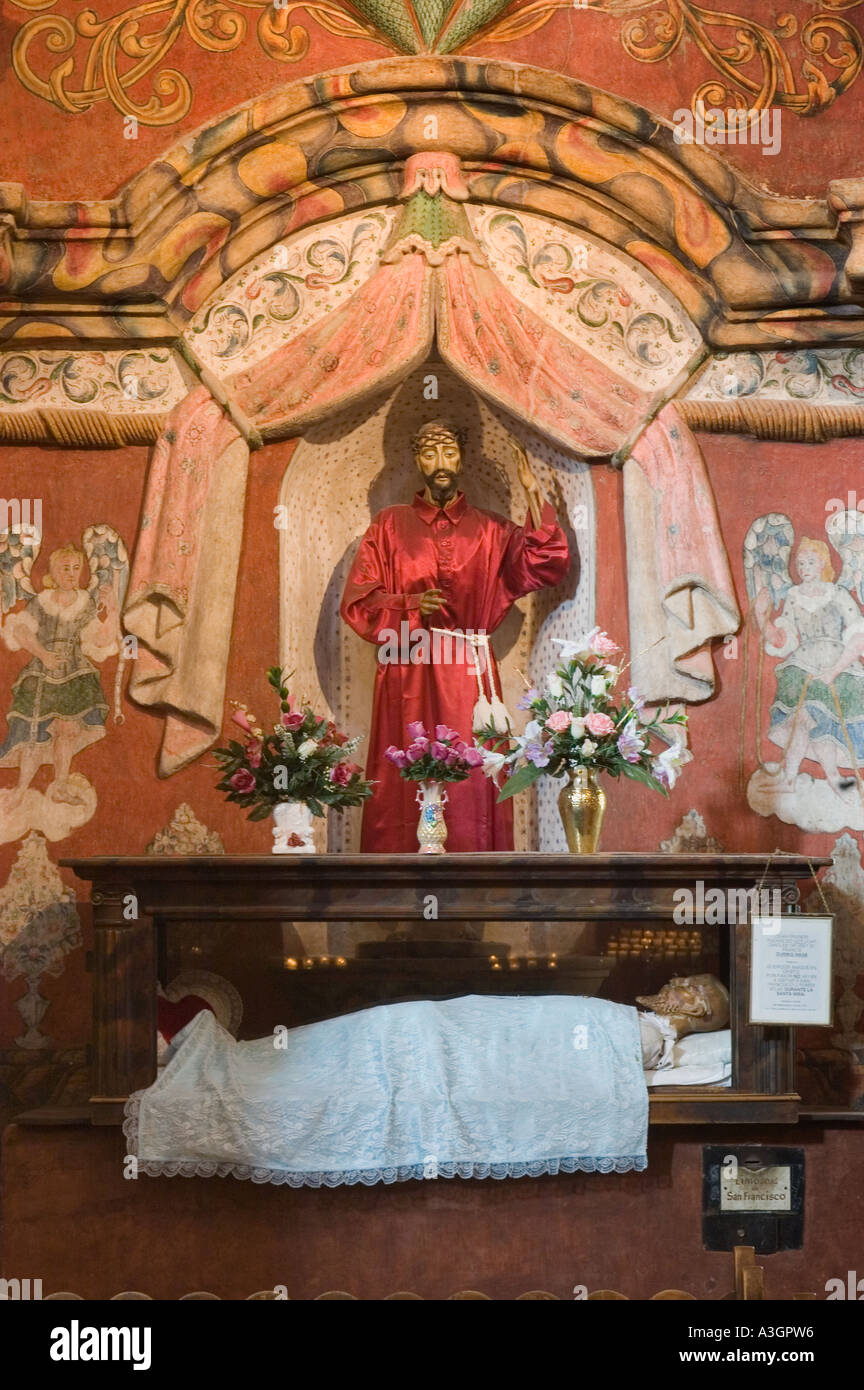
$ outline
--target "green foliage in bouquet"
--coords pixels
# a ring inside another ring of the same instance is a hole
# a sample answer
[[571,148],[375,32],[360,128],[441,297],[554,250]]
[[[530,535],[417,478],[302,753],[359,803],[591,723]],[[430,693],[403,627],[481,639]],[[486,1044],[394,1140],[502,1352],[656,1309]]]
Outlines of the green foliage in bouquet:
[[361,738],[350,739],[331,721],[315,714],[307,704],[297,709],[278,666],[267,670],[268,682],[279,698],[280,718],[266,734],[245,706],[237,703],[232,720],[244,733],[244,741],[232,740],[214,751],[222,772],[216,787],[225,793],[228,800],[250,809],[249,819],[255,821],[267,818],[275,805],[289,800],[305,803],[315,816],[323,816],[328,807],[340,812],[347,806],[358,806],[372,794],[373,784],[363,778],[362,768],[350,759]]

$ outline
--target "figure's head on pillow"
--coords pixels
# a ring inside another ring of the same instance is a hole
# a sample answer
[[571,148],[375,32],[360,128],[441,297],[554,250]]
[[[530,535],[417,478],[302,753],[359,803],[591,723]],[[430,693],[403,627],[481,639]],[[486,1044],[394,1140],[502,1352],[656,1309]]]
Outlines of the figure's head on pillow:
[[672,977],[655,996],[637,996],[637,1003],[668,1019],[680,1038],[695,1032],[714,1032],[727,1026],[730,1014],[728,989],[711,973],[684,977]]

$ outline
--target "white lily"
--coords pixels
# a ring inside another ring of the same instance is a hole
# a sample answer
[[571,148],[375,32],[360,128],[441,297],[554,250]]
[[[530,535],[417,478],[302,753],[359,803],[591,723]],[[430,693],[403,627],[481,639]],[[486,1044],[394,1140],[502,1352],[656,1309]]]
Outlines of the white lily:
[[583,737],[585,732],[585,722],[584,718],[573,715],[570,721],[570,728],[571,734],[574,739],[579,739]]
[[504,767],[507,760],[507,754],[487,749],[481,748],[480,751],[483,758],[483,763],[482,767],[484,775],[493,778],[497,777]]
[[656,759],[656,763],[662,771],[662,780],[666,781],[670,789],[675,785],[681,769],[684,765],[693,759],[693,753],[679,743],[675,743],[661,752]]
[[315,739],[306,739],[298,746],[297,753],[300,760],[306,760],[315,751],[318,745]]
[[608,678],[602,675],[594,675],[590,681],[590,694],[595,697],[601,696],[606,693],[608,685]]
[[557,699],[561,697],[563,693],[563,683],[560,677],[555,672],[551,672],[547,677],[547,687],[550,694]]
[[561,648],[562,663],[566,664],[580,657],[586,657],[592,653],[592,642],[601,630],[598,625],[587,632],[579,636],[576,640],[552,639],[553,643]]

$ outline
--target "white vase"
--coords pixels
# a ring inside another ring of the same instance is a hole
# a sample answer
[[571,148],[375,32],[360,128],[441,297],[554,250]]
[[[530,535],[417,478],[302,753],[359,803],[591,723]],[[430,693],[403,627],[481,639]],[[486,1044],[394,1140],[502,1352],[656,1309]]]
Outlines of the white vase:
[[312,811],[303,801],[283,801],[273,807],[274,824],[272,854],[315,853]]
[[443,808],[447,800],[447,794],[443,784],[435,780],[427,780],[419,783],[416,799],[421,808],[417,831],[419,846],[419,853],[428,855],[445,853],[444,845],[447,837],[447,830],[444,818]]

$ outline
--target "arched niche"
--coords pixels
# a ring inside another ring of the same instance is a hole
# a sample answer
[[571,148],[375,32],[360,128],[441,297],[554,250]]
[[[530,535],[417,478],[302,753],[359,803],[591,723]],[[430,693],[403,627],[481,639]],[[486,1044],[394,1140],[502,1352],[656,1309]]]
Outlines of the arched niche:
[[[492,641],[500,666],[505,703],[513,714],[527,678],[538,678],[555,664],[554,640],[592,627],[595,603],[595,508],[589,465],[547,442],[525,422],[484,401],[437,360],[430,360],[387,396],[335,417],[306,432],[287,467],[280,494],[280,660],[293,675],[292,688],[322,709],[351,735],[365,735],[369,727],[377,649],[356,636],[341,619],[339,606],[346,576],[358,542],[373,515],[384,507],[410,501],[419,483],[409,441],[422,420],[442,418],[466,431],[462,481],[470,502],[523,523],[525,516],[524,496],[515,475],[506,435],[513,434],[526,448],[541,486],[555,504],[577,562],[563,586],[521,599]],[[516,849],[565,849],[555,803],[557,789],[545,778],[539,796],[520,797],[515,804]],[[360,810],[330,815],[328,827],[318,826],[319,849],[350,852],[359,849]],[[357,759],[366,758],[362,744]]]

